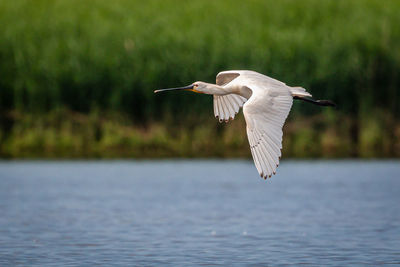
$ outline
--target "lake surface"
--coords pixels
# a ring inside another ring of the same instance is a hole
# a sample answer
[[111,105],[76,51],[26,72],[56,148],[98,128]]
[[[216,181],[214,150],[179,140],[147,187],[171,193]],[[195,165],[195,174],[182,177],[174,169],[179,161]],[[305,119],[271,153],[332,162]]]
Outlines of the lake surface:
[[251,161],[197,161],[0,161],[0,266],[63,266],[67,265],[176,266],[220,265],[225,266],[282,266],[303,264],[307,266],[390,265],[400,265],[400,161],[283,161],[276,175],[266,181],[259,177]]

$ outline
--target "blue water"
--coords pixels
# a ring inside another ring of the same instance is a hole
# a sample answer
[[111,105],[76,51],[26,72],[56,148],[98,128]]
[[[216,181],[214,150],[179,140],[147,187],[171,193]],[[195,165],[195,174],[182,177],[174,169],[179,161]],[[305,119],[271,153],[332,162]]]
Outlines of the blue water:
[[0,266],[63,266],[67,265],[174,266],[222,265],[227,266],[294,265],[338,266],[359,265],[400,264],[400,161],[284,161],[273,178],[266,181],[260,179],[251,161],[216,161],[132,161],[52,162],[40,161],[0,162]]

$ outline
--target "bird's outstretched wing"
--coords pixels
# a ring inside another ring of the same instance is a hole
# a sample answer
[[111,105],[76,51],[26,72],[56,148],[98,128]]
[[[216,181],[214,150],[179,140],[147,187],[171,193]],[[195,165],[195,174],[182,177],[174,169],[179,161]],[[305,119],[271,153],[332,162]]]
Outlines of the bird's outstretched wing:
[[283,87],[287,85],[276,85],[271,87],[266,90],[261,86],[254,83],[247,86],[253,91],[252,95],[243,107],[243,111],[247,125],[247,132],[252,155],[257,169],[261,177],[265,179],[275,173],[280,160],[282,145],[282,128],[292,106],[293,99],[289,91]]
[[214,100],[214,111],[215,117],[219,119],[220,122],[224,121],[228,121],[230,119],[234,119],[235,115],[239,112],[239,110],[247,100],[247,99],[239,95],[233,94],[228,94],[230,95],[219,96],[215,95],[213,96]]
[[[215,117],[219,119],[220,122],[224,121],[228,121],[230,119],[234,119],[235,115],[239,112],[239,110],[247,100],[247,99],[239,95],[233,94],[221,96],[213,95],[214,105],[214,111]],[[216,84],[220,86],[226,85],[233,80],[239,76],[240,76],[240,71],[224,71],[217,74],[216,80]]]

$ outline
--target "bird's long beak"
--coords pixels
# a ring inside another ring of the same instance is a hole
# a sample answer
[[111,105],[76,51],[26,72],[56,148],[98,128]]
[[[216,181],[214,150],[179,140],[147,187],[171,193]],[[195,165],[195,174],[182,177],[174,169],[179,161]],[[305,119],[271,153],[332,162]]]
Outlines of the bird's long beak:
[[173,88],[163,89],[155,90],[154,93],[156,93],[164,91],[180,90],[191,90],[195,87],[194,86],[193,84],[188,86],[182,87]]

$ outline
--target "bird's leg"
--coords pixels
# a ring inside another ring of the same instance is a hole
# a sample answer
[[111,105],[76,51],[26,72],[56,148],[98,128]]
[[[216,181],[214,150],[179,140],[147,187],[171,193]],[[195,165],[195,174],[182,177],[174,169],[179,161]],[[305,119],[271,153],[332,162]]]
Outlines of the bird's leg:
[[292,98],[302,100],[306,102],[312,103],[316,105],[323,106],[331,106],[336,107],[336,104],[333,102],[329,100],[316,100],[310,97],[304,96],[295,96]]

